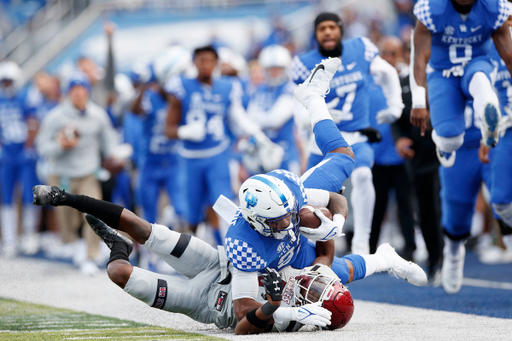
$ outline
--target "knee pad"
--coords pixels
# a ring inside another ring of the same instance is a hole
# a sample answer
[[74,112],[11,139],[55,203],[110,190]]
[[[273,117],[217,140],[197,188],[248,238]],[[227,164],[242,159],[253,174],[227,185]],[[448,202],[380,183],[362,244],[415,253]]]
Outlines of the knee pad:
[[362,184],[371,182],[373,186],[373,177],[371,169],[367,167],[358,167],[353,170],[351,176],[351,180],[354,187],[358,187],[357,186]]
[[504,204],[495,204],[493,203],[492,205],[495,211],[500,217],[507,225],[512,226],[512,203]]
[[149,305],[153,305],[155,299],[158,280],[155,274],[145,270],[135,267],[134,267],[127,283],[124,288],[125,292]]
[[[433,130],[432,135],[432,139],[438,148],[442,151],[447,153],[451,153],[455,151],[461,147],[464,142],[464,137],[465,133],[455,136],[451,137],[447,137],[439,136],[437,130]],[[441,127],[439,134],[442,134],[442,131],[447,130],[446,127]]]

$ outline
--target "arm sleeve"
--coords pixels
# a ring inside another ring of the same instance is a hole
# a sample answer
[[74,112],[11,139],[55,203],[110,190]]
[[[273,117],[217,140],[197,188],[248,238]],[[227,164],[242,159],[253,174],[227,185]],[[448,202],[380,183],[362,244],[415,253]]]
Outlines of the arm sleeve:
[[323,207],[327,207],[329,200],[330,196],[328,191],[320,189],[306,188],[305,190],[308,200],[308,204],[314,206]]
[[[268,113],[261,113],[257,112],[254,116],[252,114],[250,118],[254,117],[256,121],[262,129],[279,129],[293,117],[293,114],[295,102],[293,95],[287,94],[281,94],[271,108]],[[255,106],[251,107],[254,108]]]
[[228,121],[231,129],[235,134],[239,136],[244,135],[251,135],[262,134],[261,130],[258,124],[253,121],[249,119],[245,110],[242,103],[242,99],[243,91],[240,82],[236,80],[237,81],[233,81],[233,85],[230,94],[230,104],[228,114]]
[[247,272],[241,271],[235,268],[233,271],[232,288],[232,296],[233,300],[244,298],[249,298],[257,300],[258,290],[258,272]]
[[102,112],[102,129],[100,133],[100,146],[102,154],[106,157],[110,157],[112,154],[115,148],[118,143],[117,133],[113,127],[111,121],[108,116],[108,114],[99,108]]
[[107,91],[114,91],[115,87],[115,79],[114,81],[115,74],[114,59],[114,55],[112,45],[112,37],[107,37],[108,43],[108,52],[107,59],[105,82],[105,87]]
[[396,110],[397,117],[400,117],[404,106],[402,100],[402,91],[398,74],[395,68],[388,63],[379,56],[376,56],[370,64],[370,73],[375,76],[377,81],[381,86],[383,92],[389,109]]

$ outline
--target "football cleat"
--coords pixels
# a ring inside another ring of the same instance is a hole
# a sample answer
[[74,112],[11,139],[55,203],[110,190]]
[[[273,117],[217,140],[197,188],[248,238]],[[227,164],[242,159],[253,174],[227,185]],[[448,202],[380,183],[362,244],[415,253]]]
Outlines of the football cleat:
[[92,229],[102,240],[111,250],[115,242],[120,242],[124,243],[128,246],[129,254],[133,251],[133,245],[132,241],[115,230],[110,227],[102,221],[95,217],[89,214],[85,216],[87,222]]
[[460,290],[462,285],[463,279],[463,272],[465,256],[465,247],[463,242],[459,243],[459,247],[455,255],[450,251],[450,242],[448,238],[445,238],[444,258],[442,267],[441,282],[444,289],[446,293],[451,294],[457,294]]
[[392,273],[399,277],[404,279],[408,282],[416,286],[424,286],[427,282],[427,276],[423,269],[413,262],[409,262],[402,258],[398,255],[393,247],[392,248],[388,242],[379,246],[375,254],[381,256],[387,260],[389,267],[388,272]]
[[485,107],[482,121],[481,128],[482,139],[484,144],[489,147],[495,147],[499,140],[499,130],[501,115],[499,109],[489,102]]
[[330,81],[338,69],[341,65],[341,60],[338,58],[329,58],[324,60],[316,66],[304,83],[300,84],[294,93],[295,97],[300,103],[306,107],[312,99],[316,97],[323,98],[325,97],[329,90]]
[[449,168],[453,166],[455,161],[456,156],[456,152],[448,153],[441,151],[436,145],[436,154],[439,161],[442,166],[446,168]]
[[33,187],[33,204],[39,206],[51,205],[52,206],[57,206],[65,200],[65,191],[55,186],[37,185]]

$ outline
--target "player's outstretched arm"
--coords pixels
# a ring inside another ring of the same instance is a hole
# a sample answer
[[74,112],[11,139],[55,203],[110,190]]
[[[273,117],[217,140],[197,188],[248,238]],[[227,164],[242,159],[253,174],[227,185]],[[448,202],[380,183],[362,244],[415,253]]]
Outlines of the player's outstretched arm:
[[85,195],[74,195],[66,192],[55,186],[50,186],[38,185],[33,188],[33,204],[39,206],[51,205],[52,206],[68,206],[76,209],[81,212],[91,214],[112,228],[126,232],[136,241],[141,244],[144,244],[151,234],[151,224],[135,215],[134,213],[120,206],[106,201],[95,199]]
[[512,74],[512,39],[510,31],[510,26],[512,22],[512,16],[510,16],[508,20],[498,29],[493,33],[492,37],[496,48],[498,53],[506,65],[509,72]]
[[410,81],[412,98],[411,123],[415,126],[420,127],[422,136],[424,135],[429,118],[429,114],[426,103],[426,89],[427,85],[426,80],[426,70],[427,64],[430,58],[432,35],[425,25],[418,21],[417,21],[415,29],[413,33],[411,57],[413,62],[411,65]]

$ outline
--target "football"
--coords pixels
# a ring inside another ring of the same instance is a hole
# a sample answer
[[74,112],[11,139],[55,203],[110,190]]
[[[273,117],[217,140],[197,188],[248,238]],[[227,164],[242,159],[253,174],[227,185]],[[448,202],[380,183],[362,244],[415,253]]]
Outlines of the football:
[[309,205],[305,205],[299,210],[300,226],[302,227],[317,228],[320,226],[321,222],[314,212],[315,209],[317,208],[328,218],[332,220],[332,213],[326,208],[320,208]]

